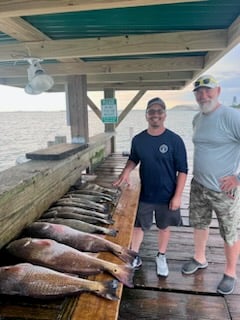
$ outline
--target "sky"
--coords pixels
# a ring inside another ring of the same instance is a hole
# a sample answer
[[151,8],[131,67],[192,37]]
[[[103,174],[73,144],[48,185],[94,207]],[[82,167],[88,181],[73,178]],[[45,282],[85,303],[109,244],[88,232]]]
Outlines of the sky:
[[[66,110],[66,100],[65,93],[43,93],[39,95],[29,95],[25,93],[23,89],[16,88],[0,85],[0,112],[25,111],[59,111]],[[219,82],[222,89],[220,100],[224,105],[232,105],[233,99],[235,96],[238,105],[240,102],[240,43],[232,49],[232,50],[205,72],[205,74],[212,74]],[[177,105],[196,105],[192,89],[192,84],[182,90],[174,91],[170,90],[166,91],[148,91],[136,105],[133,109],[144,109],[148,100],[154,97],[159,96],[166,102],[167,108],[171,108]],[[131,99],[138,91],[125,92],[127,91],[118,91],[116,94],[118,109],[124,109]],[[103,97],[103,92],[89,92],[88,94],[98,107],[100,107],[100,102]]]

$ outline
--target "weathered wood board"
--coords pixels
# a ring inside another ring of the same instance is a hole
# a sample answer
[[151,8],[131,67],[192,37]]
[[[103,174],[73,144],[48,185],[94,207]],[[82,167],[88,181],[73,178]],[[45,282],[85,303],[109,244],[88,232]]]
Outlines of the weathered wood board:
[[148,290],[144,289],[134,290],[125,288],[123,294],[119,316],[118,320],[135,320],[137,319],[160,320],[225,320],[230,319],[228,311],[223,297],[197,295],[193,294],[184,293],[168,292]]
[[26,157],[27,159],[38,160],[60,160],[70,156],[87,148],[89,146],[86,144],[73,144],[61,143],[63,144],[59,144],[53,145],[47,148],[37,150],[32,152],[26,153]]
[[107,157],[110,151],[108,145],[110,144],[111,134],[103,134],[95,137],[91,140],[88,148],[66,158],[61,160],[34,160],[18,165],[0,173],[0,249],[11,240],[17,236],[25,226],[35,220],[54,202],[64,195],[73,184],[80,178],[82,173],[88,168]]

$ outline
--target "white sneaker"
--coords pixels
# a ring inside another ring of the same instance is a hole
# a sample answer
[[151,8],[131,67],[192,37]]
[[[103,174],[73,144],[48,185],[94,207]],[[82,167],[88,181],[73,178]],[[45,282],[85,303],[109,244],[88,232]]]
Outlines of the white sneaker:
[[156,257],[157,273],[157,275],[165,277],[169,276],[168,275],[169,271],[166,259],[166,256],[162,254],[158,253],[158,255]]

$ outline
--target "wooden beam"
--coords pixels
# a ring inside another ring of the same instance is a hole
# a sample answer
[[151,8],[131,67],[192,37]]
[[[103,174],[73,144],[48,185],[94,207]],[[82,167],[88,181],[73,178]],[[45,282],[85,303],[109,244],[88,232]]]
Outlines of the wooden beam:
[[227,30],[221,29],[217,30],[189,31],[178,32],[128,36],[122,36],[99,38],[57,40],[33,41],[15,44],[1,45],[0,56],[0,61],[15,61],[23,59],[30,56],[42,59],[53,59],[95,57],[126,56],[148,54],[158,54],[183,53],[209,51],[224,50],[227,46]]
[[136,73],[132,73],[112,74],[90,75],[88,75],[87,80],[88,84],[91,83],[103,82],[107,83],[127,81],[128,82],[137,82],[135,81],[143,82],[162,81],[160,82],[167,81],[186,80],[190,80],[192,77],[193,73],[191,71],[187,71],[183,72],[179,71],[177,72],[156,72]]
[[145,94],[146,90],[140,90],[133,98],[130,102],[124,109],[119,116],[117,126],[116,124],[116,128],[123,120],[129,112],[133,109],[137,102],[141,99],[144,94]]
[[[83,65],[79,65],[78,63],[64,63],[42,64],[42,66],[47,73],[53,76],[59,76],[83,74],[116,74],[127,73],[134,72],[132,73],[153,72],[171,72],[201,70],[204,66],[204,57],[200,56],[195,56],[193,57],[182,57],[150,59],[128,60],[116,61],[94,62],[87,62]],[[6,66],[0,65],[0,78],[8,78],[27,77],[27,65],[24,66],[12,63],[12,66]]]
[[129,83],[125,82],[125,83],[99,84],[89,84],[88,86],[88,90],[93,91],[95,91],[109,88],[110,87],[115,90],[172,90],[179,89],[185,86],[185,82],[183,81],[177,81],[175,82],[162,82],[132,83],[134,82]]
[[228,42],[227,47],[223,50],[208,52],[205,57],[204,59],[204,63],[203,68],[199,71],[195,72],[193,77],[191,81],[187,81],[186,84],[187,85],[191,82],[195,80],[197,78],[205,71],[211,67],[209,66],[211,66],[224,56],[235,46],[240,43],[240,15],[231,25],[228,29],[227,31],[228,35]]
[[6,18],[0,19],[0,31],[20,41],[36,41],[49,40],[51,39],[37,29],[21,18],[19,17],[16,17],[12,18]]
[[119,0],[121,1],[113,0],[74,0],[76,1],[68,0],[53,0],[49,1],[39,0],[25,0],[27,1],[18,0],[4,1],[0,0],[0,18],[36,15],[54,13],[60,13],[71,12],[84,11],[106,9],[122,8],[127,7],[144,6],[155,5],[170,4],[186,2],[194,2],[205,1],[203,0],[141,0]]
[[66,87],[67,108],[71,130],[72,143],[89,143],[88,115],[87,108],[87,87],[86,76],[82,75],[80,76],[75,76],[69,77]]
[[[50,38],[40,31],[24,20],[22,18],[18,17],[14,17],[12,18],[6,18],[0,19],[0,30],[4,33],[19,41],[37,41],[50,40]],[[77,60],[73,59],[60,59],[60,61],[65,62],[78,62],[80,66],[80,64],[84,63],[79,59]]]
[[[151,82],[131,82],[109,83],[91,83],[87,85],[87,90],[90,91],[101,91],[110,87],[114,89],[115,90],[141,90],[139,89],[146,90],[177,90],[182,88],[186,85],[186,81],[175,81],[166,82],[155,81]],[[10,86],[22,88],[26,86],[26,82],[22,84],[16,84],[14,80],[11,80],[5,79],[1,81],[0,80],[0,84]],[[63,83],[55,83],[54,87],[50,90],[48,91],[51,92],[64,92],[65,90],[65,84]]]
[[99,119],[101,119],[101,111],[89,97],[87,97],[87,102],[89,106]]

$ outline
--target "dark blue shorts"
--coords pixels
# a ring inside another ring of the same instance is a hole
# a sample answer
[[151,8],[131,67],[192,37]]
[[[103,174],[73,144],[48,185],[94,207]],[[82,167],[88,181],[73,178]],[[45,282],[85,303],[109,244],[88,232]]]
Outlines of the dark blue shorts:
[[149,230],[151,227],[153,223],[153,217],[155,217],[156,225],[159,229],[164,229],[168,227],[169,226],[178,226],[182,225],[182,221],[181,216],[180,209],[175,210],[171,210],[169,209],[167,204],[151,204],[143,202],[139,202],[136,218],[135,223],[135,227],[139,227],[143,230]]

